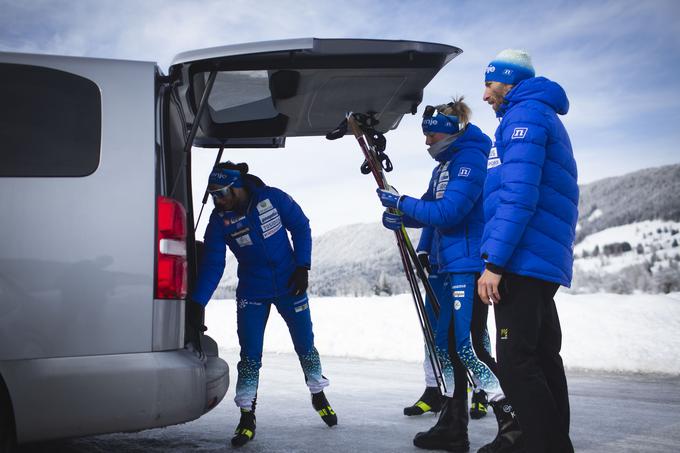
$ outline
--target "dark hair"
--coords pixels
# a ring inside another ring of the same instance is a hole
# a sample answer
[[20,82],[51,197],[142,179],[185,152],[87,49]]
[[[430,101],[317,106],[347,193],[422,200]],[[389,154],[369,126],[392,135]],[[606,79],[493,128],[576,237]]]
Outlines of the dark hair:
[[247,174],[249,170],[248,164],[244,162],[240,163],[234,163],[230,161],[226,161],[218,164],[217,168],[232,170],[237,170],[243,175]]

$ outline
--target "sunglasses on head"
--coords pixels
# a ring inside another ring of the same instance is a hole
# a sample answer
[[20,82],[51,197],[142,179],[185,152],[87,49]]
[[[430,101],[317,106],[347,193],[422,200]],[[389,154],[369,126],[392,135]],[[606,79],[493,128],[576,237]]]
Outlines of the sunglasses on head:
[[[424,110],[423,114],[423,118],[425,119],[430,118],[434,116],[436,116],[436,114],[441,113],[437,107],[431,105],[427,105]],[[453,107],[455,103],[451,102],[450,102],[446,105],[449,107]]]

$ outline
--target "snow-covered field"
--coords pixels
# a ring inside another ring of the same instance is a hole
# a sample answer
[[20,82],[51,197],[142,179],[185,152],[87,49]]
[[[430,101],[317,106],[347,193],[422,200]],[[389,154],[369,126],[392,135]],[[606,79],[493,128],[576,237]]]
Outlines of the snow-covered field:
[[[562,356],[566,367],[610,371],[680,374],[680,303],[680,293],[665,295],[632,295],[600,294],[574,295],[558,292],[556,298],[563,334]],[[344,297],[310,298],[316,345],[322,356],[334,356],[421,362],[423,355],[422,339],[411,295],[405,294],[391,297],[368,297],[360,298]],[[206,308],[207,333],[214,338],[223,349],[239,348],[236,333],[236,308],[234,300],[213,300]],[[265,352],[292,352],[293,348],[286,326],[273,308],[265,336]],[[495,337],[493,314],[490,309],[489,330],[493,341]]]
[[[584,271],[595,272],[615,273],[627,266],[648,262],[652,265],[656,263],[655,269],[666,267],[669,260],[677,260],[676,256],[680,256],[680,222],[657,220],[647,220],[609,228],[587,236],[574,247],[575,259],[574,267]],[[606,256],[605,249],[607,245],[627,243],[631,250],[622,252],[620,251],[611,256]]]

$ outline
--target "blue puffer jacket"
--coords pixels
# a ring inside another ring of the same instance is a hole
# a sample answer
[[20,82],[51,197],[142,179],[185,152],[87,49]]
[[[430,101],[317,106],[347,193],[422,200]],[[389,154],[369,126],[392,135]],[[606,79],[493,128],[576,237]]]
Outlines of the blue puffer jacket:
[[[203,305],[208,303],[223,274],[225,263],[226,245],[234,254],[238,262],[238,283],[236,294],[237,299],[266,300],[290,293],[287,283],[295,268],[299,266],[310,268],[312,243],[309,222],[298,204],[288,195],[279,189],[267,186],[251,175],[246,175],[244,182],[251,195],[250,202],[245,215],[213,209],[205,234],[205,250],[199,269],[199,278],[192,296],[193,300]],[[292,247],[287,234],[286,230],[290,231],[293,243]]]
[[480,256],[480,241],[484,225],[483,219],[482,194],[486,172],[486,163],[492,141],[477,126],[469,124],[464,133],[435,159],[440,163],[433,171],[428,191],[420,199],[404,196],[400,199],[399,208],[405,215],[404,223],[408,226],[433,226],[432,249],[437,251],[434,260],[439,266],[439,272],[459,273],[480,272],[483,266]]
[[482,255],[489,263],[503,268],[509,272],[570,286],[572,275],[573,249],[579,192],[577,181],[577,169],[568,135],[557,114],[566,114],[570,105],[562,86],[543,77],[535,77],[519,82],[506,96],[506,101],[496,115],[503,118],[495,134],[495,147],[489,157],[487,178],[484,191],[484,209],[487,222],[482,239]]

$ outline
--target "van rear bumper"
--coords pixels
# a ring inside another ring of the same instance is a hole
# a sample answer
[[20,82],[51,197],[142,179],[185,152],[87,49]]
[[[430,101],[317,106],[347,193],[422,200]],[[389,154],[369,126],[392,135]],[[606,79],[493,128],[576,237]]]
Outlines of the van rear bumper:
[[13,404],[18,439],[20,443],[115,432],[136,431],[186,422],[199,417],[217,405],[225,395],[229,384],[228,364],[217,356],[209,356],[206,363],[201,362],[194,354],[186,350],[173,351],[8,361],[0,361],[0,371],[6,382]]

